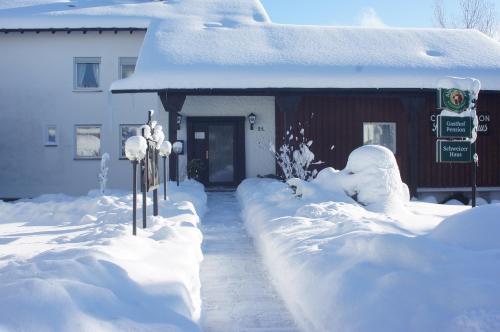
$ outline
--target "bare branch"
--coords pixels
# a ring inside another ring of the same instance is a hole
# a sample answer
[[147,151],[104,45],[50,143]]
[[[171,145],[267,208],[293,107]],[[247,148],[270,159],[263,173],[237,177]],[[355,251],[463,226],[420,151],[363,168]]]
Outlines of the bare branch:
[[449,18],[444,9],[443,0],[434,0],[434,19],[437,26],[445,28],[450,26],[455,27],[459,27],[469,29],[476,29],[492,37],[495,35],[497,26],[496,25],[496,15],[494,3],[488,0],[458,0],[458,7],[460,10],[460,16],[451,20],[452,24],[449,23]]
[[460,0],[460,6],[462,13],[462,24],[464,28],[471,29],[476,29],[490,36],[493,36],[495,28],[496,23],[495,12],[495,7],[493,3],[486,0]]
[[435,0],[434,3],[434,17],[435,23],[438,27],[445,28],[447,27],[446,17],[443,4],[443,0]]

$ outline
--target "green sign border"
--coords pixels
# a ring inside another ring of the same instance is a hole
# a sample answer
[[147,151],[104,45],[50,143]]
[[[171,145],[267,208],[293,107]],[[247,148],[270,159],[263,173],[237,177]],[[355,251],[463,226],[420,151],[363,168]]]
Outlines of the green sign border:
[[[473,157],[475,153],[474,148],[474,144],[468,141],[446,140],[439,140],[439,138],[436,142],[436,162],[439,163],[469,163],[473,162]],[[466,160],[443,160],[442,149],[442,143],[450,144],[455,145],[461,145],[465,144],[469,145],[469,158]]]
[[[460,89],[453,88],[451,89],[439,89],[438,94],[438,109],[447,109],[453,112],[457,113],[461,113],[469,108],[471,99],[469,91],[460,90]],[[454,92],[458,92],[463,95],[463,99],[461,103],[457,105],[451,101],[452,95]]]
[[[473,126],[473,118],[468,116],[467,117],[447,116],[438,115],[436,119],[436,134],[438,138],[472,138]],[[450,134],[452,133],[444,134],[445,130],[447,121],[466,121],[466,134]]]

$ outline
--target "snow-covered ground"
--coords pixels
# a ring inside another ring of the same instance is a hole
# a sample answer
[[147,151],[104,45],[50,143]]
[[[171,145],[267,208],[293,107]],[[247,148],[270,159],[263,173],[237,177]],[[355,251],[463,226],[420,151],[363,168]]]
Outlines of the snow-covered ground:
[[305,331],[500,331],[500,242],[499,203],[471,209],[465,206],[440,205],[421,202],[406,202],[403,209],[392,211],[390,218],[387,213],[369,211],[348,196],[332,187],[331,193],[325,190],[325,183],[311,182],[299,188],[305,192],[298,198],[287,184],[267,179],[248,179],[238,187],[238,196],[243,206],[243,216],[247,229],[254,239],[278,291],[296,320]]
[[[0,331],[200,331],[198,323],[201,310],[199,268],[202,257],[201,247],[202,235],[198,228],[201,216],[205,211],[206,197],[202,186],[195,182],[184,182],[180,188],[170,184],[170,201],[160,200],[160,217],[148,217],[148,229],[142,230],[141,209],[138,210],[138,233],[136,237],[131,236],[132,194],[115,192],[103,196],[93,193],[83,197],[71,197],[63,195],[47,195],[14,203],[0,203]],[[148,199],[148,213],[152,214],[152,201]]]

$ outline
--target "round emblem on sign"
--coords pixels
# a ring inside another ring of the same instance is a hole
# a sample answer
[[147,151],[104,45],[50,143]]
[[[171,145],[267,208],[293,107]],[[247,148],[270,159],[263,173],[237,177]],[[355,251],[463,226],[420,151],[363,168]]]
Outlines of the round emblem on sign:
[[444,89],[442,98],[444,102],[444,106],[448,109],[455,112],[459,113],[463,111],[468,108],[469,104],[469,97],[468,93],[458,89]]

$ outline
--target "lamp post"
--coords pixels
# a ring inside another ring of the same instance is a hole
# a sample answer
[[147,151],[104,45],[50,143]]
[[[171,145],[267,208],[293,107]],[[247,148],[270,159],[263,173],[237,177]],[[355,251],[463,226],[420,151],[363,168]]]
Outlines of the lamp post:
[[176,165],[176,176],[177,186],[179,186],[179,155],[183,153],[183,142],[179,141],[177,141],[172,145],[173,151],[176,155],[177,160]]
[[160,146],[159,153],[160,155],[163,159],[163,169],[164,189],[164,200],[166,200],[167,194],[167,182],[168,180],[166,172],[166,158],[170,155],[172,150],[172,146],[170,142],[168,141],[163,141],[161,145]]
[[147,145],[146,139],[141,136],[131,136],[125,143],[125,153],[127,158],[132,162],[133,170],[133,181],[132,179],[133,187],[133,235],[136,235],[136,227],[137,193],[137,165],[139,161],[143,160],[146,155]]

